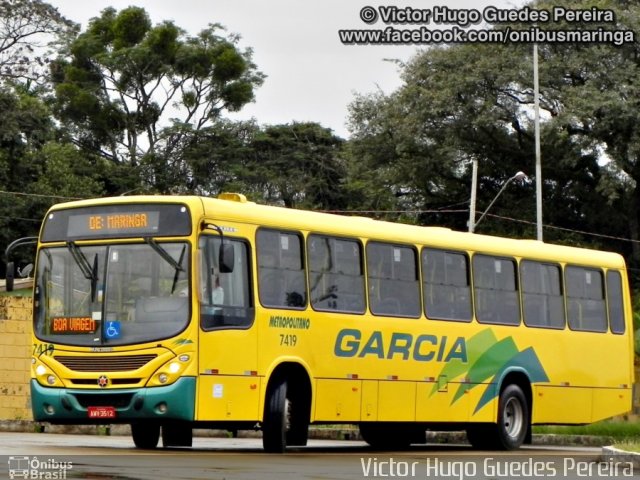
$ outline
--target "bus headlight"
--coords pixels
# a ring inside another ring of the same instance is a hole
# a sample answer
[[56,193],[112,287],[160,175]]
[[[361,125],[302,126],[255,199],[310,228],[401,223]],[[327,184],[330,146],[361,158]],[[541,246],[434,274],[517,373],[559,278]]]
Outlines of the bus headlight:
[[185,371],[190,363],[191,357],[188,355],[181,355],[177,359],[173,359],[166,363],[156,371],[149,381],[147,386],[154,386],[167,385],[173,383],[178,380]]
[[44,386],[56,386],[60,387],[64,385],[62,382],[54,372],[47,366],[40,362],[41,361],[36,360],[35,362],[32,362],[32,378],[35,378],[38,383]]

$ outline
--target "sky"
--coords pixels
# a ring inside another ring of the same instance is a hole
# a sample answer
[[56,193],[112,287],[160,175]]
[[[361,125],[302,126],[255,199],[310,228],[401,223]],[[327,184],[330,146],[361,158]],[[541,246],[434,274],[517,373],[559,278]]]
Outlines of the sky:
[[[103,9],[110,6],[118,10],[131,6],[145,7],[154,24],[169,19],[193,36],[211,23],[219,23],[226,27],[227,32],[241,35],[240,48],[253,48],[253,59],[259,70],[268,76],[256,92],[255,102],[246,106],[239,112],[227,116],[234,119],[254,119],[260,124],[281,124],[310,121],[317,122],[345,139],[350,135],[347,127],[348,107],[356,95],[379,91],[390,93],[401,85],[400,70],[397,64],[387,59],[408,61],[419,49],[410,45],[342,45],[337,32],[341,29],[385,28],[381,20],[369,26],[360,19],[360,12],[365,7],[395,6],[403,8],[426,9],[445,6],[450,9],[482,9],[488,6],[514,10],[525,4],[525,0],[442,0],[438,1],[418,0],[305,0],[48,0],[67,18],[80,24],[83,30],[91,18],[98,16]],[[420,25],[396,26],[398,28],[415,28]]]

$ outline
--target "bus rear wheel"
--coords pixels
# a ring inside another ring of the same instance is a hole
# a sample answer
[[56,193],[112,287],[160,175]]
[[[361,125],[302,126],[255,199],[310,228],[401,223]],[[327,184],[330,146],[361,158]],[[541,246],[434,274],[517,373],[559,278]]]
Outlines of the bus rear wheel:
[[467,429],[467,437],[470,444],[476,449],[513,450],[518,449],[525,441],[530,430],[529,405],[521,388],[515,384],[510,384],[502,390],[499,399],[497,424],[484,424],[470,425]]
[[530,417],[528,403],[522,390],[517,384],[509,384],[500,394],[497,429],[497,447],[503,450],[513,450],[519,448],[524,442],[529,430]]
[[156,449],[160,435],[160,424],[140,423],[133,423],[131,426],[132,437],[136,447],[142,449]]

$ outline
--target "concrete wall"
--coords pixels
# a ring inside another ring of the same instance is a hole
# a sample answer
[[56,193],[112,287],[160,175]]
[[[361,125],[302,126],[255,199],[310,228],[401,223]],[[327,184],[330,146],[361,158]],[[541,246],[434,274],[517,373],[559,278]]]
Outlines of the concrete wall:
[[31,336],[30,331],[32,300],[28,297],[1,296],[0,301],[0,420],[28,420],[32,419],[29,394],[29,374],[31,353]]

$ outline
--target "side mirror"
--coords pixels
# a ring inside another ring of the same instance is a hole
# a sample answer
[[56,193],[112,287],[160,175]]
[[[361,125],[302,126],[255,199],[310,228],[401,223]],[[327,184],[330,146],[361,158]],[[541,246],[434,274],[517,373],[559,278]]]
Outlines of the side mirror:
[[28,263],[23,269],[18,268],[18,274],[21,278],[25,278],[29,277],[33,270],[34,266],[32,263]]
[[232,244],[228,243],[221,243],[219,251],[219,271],[222,273],[229,273],[233,272],[235,260],[234,257],[234,248]]
[[5,288],[7,292],[10,292],[14,290],[14,286],[15,270],[14,262],[7,262],[6,267],[6,281]]

